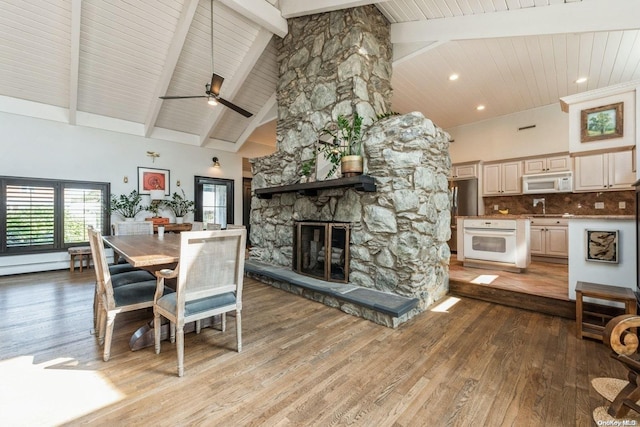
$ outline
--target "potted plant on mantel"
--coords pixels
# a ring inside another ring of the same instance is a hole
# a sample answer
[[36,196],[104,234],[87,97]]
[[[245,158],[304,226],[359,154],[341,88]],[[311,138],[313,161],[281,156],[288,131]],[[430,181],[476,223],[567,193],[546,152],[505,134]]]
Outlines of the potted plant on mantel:
[[128,195],[123,194],[118,196],[112,194],[110,198],[110,213],[116,213],[123,217],[125,221],[133,221],[138,213],[144,210],[140,203],[141,203],[141,196],[135,189]]
[[166,200],[164,203],[174,214],[176,218],[176,224],[183,224],[183,218],[189,213],[194,211],[194,202],[186,199],[186,195],[183,189],[181,189],[182,195],[181,195],[176,192],[172,193],[172,197],[170,200]]
[[348,177],[362,174],[363,170],[362,143],[362,126],[363,118],[356,111],[350,120],[343,115],[339,115],[336,123],[329,126],[322,131],[321,135],[330,135],[334,140],[323,144],[319,146],[318,150],[323,153],[325,158],[334,165],[327,175],[329,178],[337,169],[339,165],[341,168],[342,176]]

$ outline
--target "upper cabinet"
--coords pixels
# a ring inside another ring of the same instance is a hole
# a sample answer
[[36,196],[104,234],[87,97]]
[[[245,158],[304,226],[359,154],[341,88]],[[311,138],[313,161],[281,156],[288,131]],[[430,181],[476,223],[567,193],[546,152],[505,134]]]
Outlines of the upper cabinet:
[[475,162],[473,163],[467,163],[453,164],[451,171],[451,178],[478,178],[478,169],[479,163]]
[[521,194],[522,190],[521,184],[522,172],[522,161],[511,161],[507,162],[487,164],[483,165],[483,196],[497,196]]
[[547,157],[533,158],[524,160],[524,175],[550,172],[568,171],[571,170],[571,159],[569,155],[562,155]]
[[629,189],[636,180],[635,150],[622,151],[579,156],[575,158],[575,174],[574,191],[592,191],[625,190]]

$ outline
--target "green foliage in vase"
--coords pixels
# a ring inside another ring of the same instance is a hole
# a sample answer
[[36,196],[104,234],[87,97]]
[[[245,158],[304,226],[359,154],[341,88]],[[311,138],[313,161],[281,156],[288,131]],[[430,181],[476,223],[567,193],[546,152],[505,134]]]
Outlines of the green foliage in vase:
[[173,212],[176,217],[183,217],[189,213],[194,211],[194,202],[186,199],[186,195],[183,189],[181,189],[182,195],[176,192],[173,193],[171,199],[164,202],[165,205]]
[[321,135],[330,135],[333,139],[331,142],[321,143],[318,149],[333,166],[327,176],[331,176],[337,169],[340,164],[342,157],[346,156],[355,155],[362,156],[362,142],[363,130],[362,126],[363,118],[356,111],[350,119],[342,115],[339,115],[336,123],[332,123],[321,132]]
[[120,215],[124,218],[134,218],[140,212],[144,210],[140,203],[142,198],[140,194],[135,190],[134,190],[128,195],[123,194],[118,196],[114,195],[111,195],[110,204],[110,213],[116,213]]

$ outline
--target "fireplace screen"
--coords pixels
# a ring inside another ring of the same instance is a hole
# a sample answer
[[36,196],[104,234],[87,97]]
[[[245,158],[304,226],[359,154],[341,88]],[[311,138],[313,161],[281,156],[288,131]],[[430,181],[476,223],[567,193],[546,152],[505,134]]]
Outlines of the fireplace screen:
[[348,281],[349,257],[349,224],[332,222],[297,222],[296,227],[296,245],[294,267],[298,273],[314,277],[322,280],[347,283]]

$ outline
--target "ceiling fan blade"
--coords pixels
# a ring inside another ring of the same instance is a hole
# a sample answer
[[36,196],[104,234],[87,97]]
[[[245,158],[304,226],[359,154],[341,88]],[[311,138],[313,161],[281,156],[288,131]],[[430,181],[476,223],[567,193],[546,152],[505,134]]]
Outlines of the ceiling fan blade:
[[252,116],[253,114],[234,104],[222,98],[218,97],[217,96],[217,101],[229,108],[248,118]]
[[214,73],[213,72],[211,83],[210,90],[212,94],[216,97],[219,95],[222,83],[223,83],[224,79],[223,77]]
[[161,96],[158,98],[163,99],[181,99],[200,98],[205,98],[209,97],[205,95],[201,95],[199,96]]

